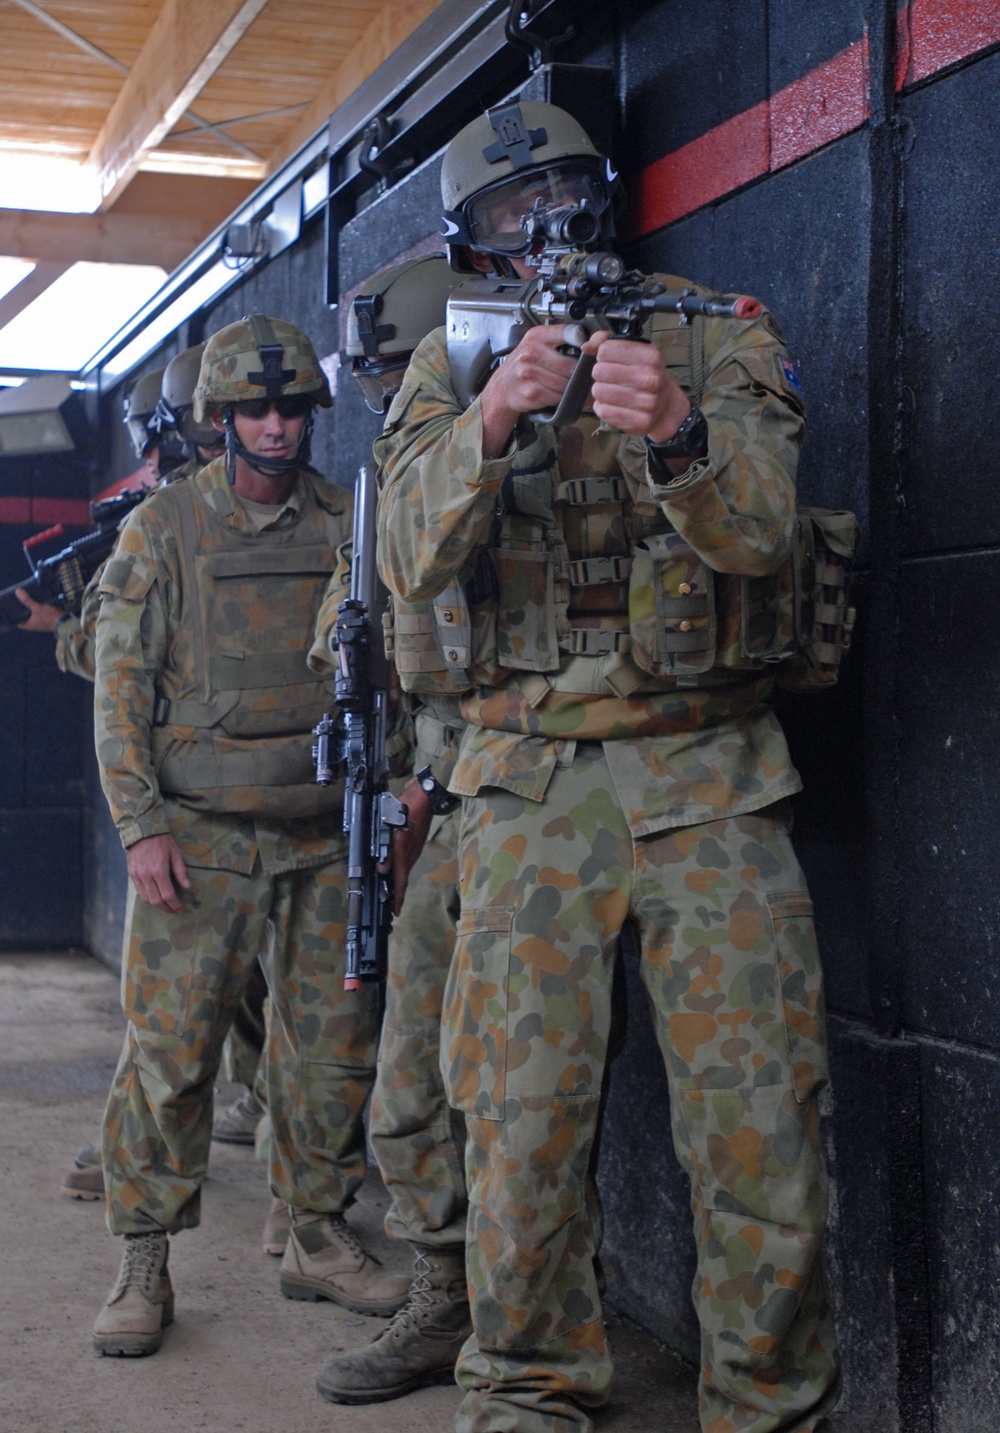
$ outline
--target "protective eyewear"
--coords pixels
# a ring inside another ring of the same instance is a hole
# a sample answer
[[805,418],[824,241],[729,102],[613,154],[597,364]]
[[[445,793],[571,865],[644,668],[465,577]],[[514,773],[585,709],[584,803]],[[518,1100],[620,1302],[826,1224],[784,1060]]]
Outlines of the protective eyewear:
[[366,407],[372,412],[383,417],[388,411],[393,399],[400,388],[410,354],[393,355],[390,359],[373,362],[358,358],[353,360],[352,375],[361,390]]
[[254,420],[261,420],[273,409],[277,412],[278,416],[285,420],[308,415],[313,408],[313,398],[311,394],[280,395],[277,399],[260,398],[241,400],[234,404],[235,412],[241,416]]
[[526,232],[522,220],[534,210],[580,205],[599,217],[609,205],[609,194],[604,182],[592,168],[581,164],[550,167],[527,175],[506,180],[470,199],[464,211],[472,245],[479,250],[521,257],[529,252],[534,241]]

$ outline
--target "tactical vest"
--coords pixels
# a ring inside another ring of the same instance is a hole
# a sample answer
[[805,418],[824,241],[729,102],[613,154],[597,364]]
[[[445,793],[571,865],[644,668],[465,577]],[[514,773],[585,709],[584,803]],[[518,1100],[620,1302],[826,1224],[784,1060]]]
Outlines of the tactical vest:
[[258,532],[234,528],[215,513],[194,481],[169,488],[183,578],[185,633],[191,645],[184,673],[167,669],[161,675],[151,739],[153,758],[162,792],[176,796],[203,799],[208,809],[288,819],[338,809],[341,789],[317,786],[312,758],[312,729],[331,704],[334,685],[311,674],[306,663],[316,617],[343,539],[343,497],[302,473],[305,499],[294,523]]
[[[752,578],[716,572],[688,545],[647,491],[645,443],[599,427],[596,418],[586,415],[556,438],[551,428],[540,428],[531,444],[520,449],[501,490],[490,539],[452,585],[432,602],[394,602],[394,619],[387,636],[404,689],[424,693],[501,685],[512,677],[531,702],[541,700],[546,691],[625,696],[689,687],[730,686],[770,669],[798,690],[815,690],[836,681],[841,654],[848,647],[854,614],[847,604],[848,579],[859,535],[853,514],[800,509],[791,553],[776,574]],[[656,333],[667,371],[699,403],[705,379],[704,321]]]

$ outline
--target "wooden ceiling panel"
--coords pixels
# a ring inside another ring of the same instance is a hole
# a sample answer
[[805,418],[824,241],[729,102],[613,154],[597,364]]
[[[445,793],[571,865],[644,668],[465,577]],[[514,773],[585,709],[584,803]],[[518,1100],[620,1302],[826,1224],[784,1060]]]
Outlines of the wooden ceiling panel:
[[[58,238],[58,223],[8,211],[2,243],[7,252],[29,253],[32,245],[53,262],[68,261],[74,233],[87,257],[140,254],[143,217],[177,218],[163,244],[166,260],[201,227],[199,240],[219,222],[226,200],[206,204],[204,191],[184,202],[184,185],[233,184],[227,196],[235,207],[253,179],[274,171],[431,12],[439,0],[0,0],[0,35],[4,64],[0,110],[0,152],[24,148],[89,160],[103,177],[109,216],[121,212],[121,222],[77,222]],[[211,178],[180,175],[185,166]]]

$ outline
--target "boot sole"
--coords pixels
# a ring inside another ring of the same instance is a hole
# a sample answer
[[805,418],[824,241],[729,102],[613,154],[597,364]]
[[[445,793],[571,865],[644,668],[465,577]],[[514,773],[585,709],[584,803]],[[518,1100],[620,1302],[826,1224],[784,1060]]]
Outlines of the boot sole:
[[78,1189],[64,1185],[60,1187],[60,1194],[63,1198],[88,1202],[94,1202],[104,1198],[104,1190],[98,1192]]
[[423,1387],[455,1383],[454,1363],[445,1368],[418,1375],[390,1388],[376,1388],[365,1390],[345,1390],[328,1385],[317,1379],[316,1386],[319,1396],[328,1402],[349,1405],[357,1405],[394,1400]]
[[213,1130],[211,1137],[214,1141],[233,1144],[252,1146],[255,1144],[255,1134],[227,1134],[219,1133]]
[[364,1316],[383,1317],[391,1317],[406,1302],[406,1294],[397,1302],[378,1305],[362,1305],[351,1301],[348,1295],[338,1293],[320,1281],[300,1281],[291,1279],[288,1275],[283,1274],[280,1278],[280,1292],[287,1299],[314,1302],[326,1300]]
[[173,1323],[174,1317],[173,1298],[164,1307],[160,1330],[151,1335],[125,1334],[116,1336],[94,1334],[92,1341],[95,1352],[105,1356],[138,1357],[147,1356],[157,1352],[161,1345],[163,1330]]

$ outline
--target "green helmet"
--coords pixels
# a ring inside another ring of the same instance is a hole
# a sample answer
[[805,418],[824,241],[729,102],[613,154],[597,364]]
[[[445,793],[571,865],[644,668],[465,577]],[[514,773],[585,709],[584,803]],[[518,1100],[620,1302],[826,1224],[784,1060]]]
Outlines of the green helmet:
[[130,388],[125,399],[123,420],[138,458],[142,459],[151,447],[159,442],[160,434],[158,430],[151,430],[149,425],[155,414],[161,391],[161,381],[165,370],[161,367],[141,375]]
[[200,425],[195,423],[193,415],[193,398],[199,375],[205,343],[201,343],[183,350],[170,361],[163,373],[160,398],[156,408],[155,420],[160,430],[173,429],[185,442],[209,448],[216,447],[222,438],[211,423]]
[[307,394],[321,407],[331,407],[332,399],[328,383],[311,342],[305,333],[292,323],[253,313],[219,331],[206,342],[193,399],[194,422],[201,424],[228,405],[248,400]]
[[617,190],[617,175],[608,161],[600,155],[582,126],[566,111],[545,102],[506,103],[486,112],[461,130],[446,150],[441,173],[444,228],[451,265],[467,272],[470,263],[457,249],[464,246],[504,257],[529,253],[532,241],[519,220],[533,208],[584,207],[601,220],[595,228],[595,242],[604,245],[613,237],[612,209]]
[[361,388],[368,408],[384,415],[399,385],[399,377],[414,349],[431,330],[445,323],[448,296],[461,280],[450,268],[443,255],[424,255],[390,266],[363,284],[349,310],[344,358],[352,361],[352,373]]

